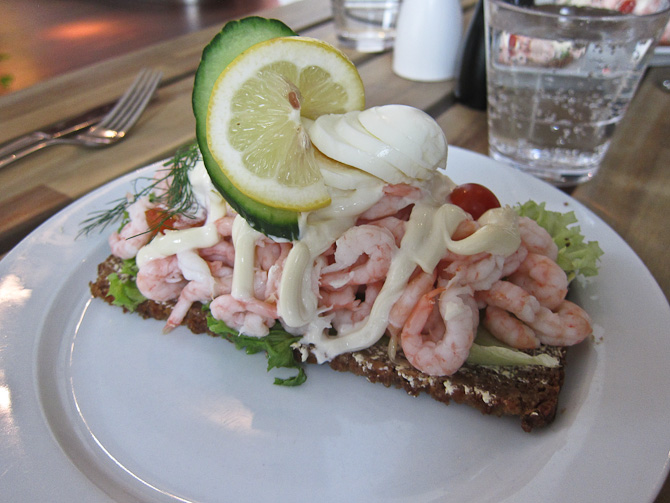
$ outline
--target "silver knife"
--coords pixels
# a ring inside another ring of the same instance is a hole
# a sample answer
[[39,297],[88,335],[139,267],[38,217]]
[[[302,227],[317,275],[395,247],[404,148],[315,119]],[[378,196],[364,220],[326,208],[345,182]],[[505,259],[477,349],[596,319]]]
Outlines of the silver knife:
[[11,141],[0,147],[0,159],[4,159],[15,155],[24,149],[42,141],[48,139],[60,138],[80,131],[100,121],[112,107],[115,103],[110,103],[95,108],[85,112],[78,116],[60,121],[36,131],[26,134]]

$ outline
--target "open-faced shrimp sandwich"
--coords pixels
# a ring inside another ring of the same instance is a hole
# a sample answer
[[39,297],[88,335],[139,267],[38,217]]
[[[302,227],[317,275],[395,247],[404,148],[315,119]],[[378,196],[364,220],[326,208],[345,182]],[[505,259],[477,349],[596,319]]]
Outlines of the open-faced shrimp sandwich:
[[570,282],[578,275],[593,275],[600,251],[596,243],[584,243],[572,215],[557,214],[531,201],[515,207],[501,206],[496,196],[480,184],[455,184],[445,171],[448,146],[440,126],[426,113],[408,106],[392,105],[364,109],[363,87],[355,67],[340,51],[318,40],[299,37],[277,20],[250,18],[228,24],[206,48],[195,81],[193,101],[197,125],[197,144],[183,148],[141,189],[87,223],[93,226],[122,214],[123,222],[109,239],[112,254],[101,266],[92,294],[143,316],[165,320],[165,332],[186,324],[192,331],[224,336],[249,352],[266,351],[270,367],[295,368],[293,377],[275,379],[276,384],[297,385],[307,379],[303,363],[324,363],[415,394],[426,392],[438,400],[468,403],[489,414],[520,416],[525,431],[551,422],[556,414],[558,395],[563,382],[566,347],[583,342],[593,331],[589,314],[566,298]]

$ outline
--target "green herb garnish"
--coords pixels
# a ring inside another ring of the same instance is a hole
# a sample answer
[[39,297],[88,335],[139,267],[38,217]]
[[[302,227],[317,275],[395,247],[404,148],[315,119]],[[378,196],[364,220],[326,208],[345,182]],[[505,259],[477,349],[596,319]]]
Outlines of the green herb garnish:
[[[128,207],[142,197],[149,196],[152,203],[161,205],[165,209],[161,214],[161,219],[154,223],[147,232],[153,232],[159,229],[169,219],[179,215],[188,218],[194,218],[198,207],[188,176],[189,172],[195,165],[199,158],[199,152],[196,142],[178,149],[173,158],[163,163],[164,169],[158,171],[165,176],[158,178],[139,178],[133,182],[133,194],[111,202],[114,206],[109,209],[92,212],[90,217],[82,222],[82,227],[78,235],[88,235],[94,230],[102,231],[109,225],[125,219]],[[156,187],[164,182],[171,177],[166,191],[156,192]],[[152,182],[142,189],[138,188],[139,181],[148,181]]]
[[299,374],[287,379],[276,377],[273,384],[287,386],[296,386],[305,382],[306,374],[300,363],[295,359],[293,347],[301,338],[300,336],[293,336],[284,330],[279,323],[274,325],[267,336],[263,337],[246,336],[231,328],[224,322],[207,314],[207,323],[210,331],[225,338],[234,343],[237,349],[245,349],[247,354],[255,354],[264,350],[268,359],[268,371],[274,368],[282,368],[297,369]]
[[123,261],[122,267],[118,274],[114,273],[110,274],[107,278],[109,282],[109,290],[108,294],[115,298],[111,304],[123,307],[132,312],[136,309],[138,305],[147,300],[141,293],[138,288],[135,281],[138,270],[135,259],[131,258]]

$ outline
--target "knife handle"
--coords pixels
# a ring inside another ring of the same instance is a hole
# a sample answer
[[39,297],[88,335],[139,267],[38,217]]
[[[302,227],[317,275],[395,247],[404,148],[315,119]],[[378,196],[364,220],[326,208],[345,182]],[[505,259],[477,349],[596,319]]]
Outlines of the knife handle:
[[8,143],[0,148],[0,159],[11,155],[31,145],[49,137],[48,133],[37,131],[32,133],[24,135],[19,138]]
[[[48,135],[45,135],[39,138],[35,137],[34,141],[30,143],[26,141],[23,148],[15,148],[11,150],[7,148],[6,153],[4,147],[1,152],[6,154],[0,158],[0,169],[11,163],[57,142],[59,142]],[[22,138],[13,143],[18,144]]]

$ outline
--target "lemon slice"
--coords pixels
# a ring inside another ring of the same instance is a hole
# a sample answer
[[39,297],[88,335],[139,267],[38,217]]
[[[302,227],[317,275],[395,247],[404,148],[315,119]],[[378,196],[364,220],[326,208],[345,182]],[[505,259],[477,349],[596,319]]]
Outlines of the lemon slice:
[[342,53],[331,45],[315,39],[294,36],[275,38],[253,45],[232,61],[220,75],[213,86],[206,119],[207,145],[222,174],[243,194],[257,202],[270,207],[298,212],[314,210],[329,204],[330,198],[320,172],[314,149],[302,121],[303,117],[314,119],[321,115],[362,109],[364,105],[364,91],[361,79],[353,63]]

